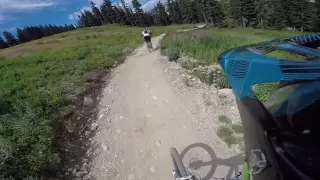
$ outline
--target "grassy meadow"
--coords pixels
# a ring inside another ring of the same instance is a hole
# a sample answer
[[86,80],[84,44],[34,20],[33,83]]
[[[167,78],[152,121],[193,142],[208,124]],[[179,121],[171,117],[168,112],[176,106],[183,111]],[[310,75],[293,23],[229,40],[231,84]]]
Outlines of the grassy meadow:
[[[287,31],[277,31],[258,29],[252,29],[234,28],[230,29],[222,28],[210,28],[206,29],[180,33],[173,33],[167,36],[162,40],[161,47],[161,51],[169,56],[169,59],[177,59],[181,54],[185,54],[198,60],[198,63],[206,65],[209,64],[216,63],[220,54],[228,49],[234,48],[234,47],[252,44],[269,40],[294,36],[302,34],[301,32]],[[268,98],[270,94],[270,90],[274,88],[277,84],[261,84],[257,86],[254,91],[258,98],[263,102]],[[300,60],[302,57],[298,55],[285,52],[276,51],[269,54],[267,56],[274,57]]]
[[[193,31],[182,33],[174,33],[167,36],[162,40],[161,49],[178,49],[179,51],[197,59],[202,63],[207,64],[213,63],[217,61],[219,55],[226,50],[239,46],[247,45],[264,41],[293,36],[300,35],[302,32],[284,31],[275,31],[259,29],[252,29],[234,28],[230,29],[222,28],[209,28],[204,30]],[[285,53],[281,53],[277,52],[269,55],[272,56],[279,56],[293,58],[291,54]]]
[[[84,28],[44,38],[16,46],[6,49],[0,50],[0,179],[5,179],[9,178],[18,179],[22,179],[28,177],[36,177],[40,175],[43,168],[49,165],[55,165],[59,163],[59,156],[52,146],[53,137],[54,133],[51,125],[53,117],[53,114],[71,105],[70,97],[75,97],[85,90],[85,83],[90,72],[96,69],[112,67],[116,61],[122,61],[126,54],[143,43],[141,35],[143,28],[138,28],[116,25],[107,25],[98,27]],[[154,35],[174,32],[180,29],[189,28],[193,25],[181,25],[177,26],[157,27],[150,27]]]

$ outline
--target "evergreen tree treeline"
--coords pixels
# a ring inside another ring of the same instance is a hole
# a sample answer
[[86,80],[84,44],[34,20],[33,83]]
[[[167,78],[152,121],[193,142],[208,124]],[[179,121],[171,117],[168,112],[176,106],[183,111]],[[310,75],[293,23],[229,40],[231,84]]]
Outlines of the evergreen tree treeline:
[[76,29],[73,25],[58,26],[54,25],[46,25],[44,26],[28,26],[22,29],[17,28],[16,33],[16,37],[12,35],[12,33],[5,31],[3,34],[4,40],[0,35],[0,49],[7,48],[7,47],[16,45],[34,40],[39,39],[43,37],[49,36],[60,33]]
[[[169,0],[165,3],[157,3],[153,9],[149,12],[143,10],[139,0],[132,0],[132,6],[129,6],[124,0],[120,0],[120,4],[112,4],[110,0],[103,0],[102,6],[98,7],[92,1],[90,4],[91,10],[86,10],[82,11],[78,18],[76,25],[77,28],[97,26],[114,23],[133,26],[140,26],[163,25],[205,22],[205,23],[223,27],[245,27],[275,29],[283,29],[285,28],[302,31],[320,31],[320,0]],[[5,39],[0,38],[0,49],[20,43],[23,43],[43,37],[75,29],[73,26],[50,26],[45,26],[27,27],[22,30],[17,29],[17,39],[8,32],[4,32]]]
[[277,29],[290,28],[295,30],[308,31],[316,31],[320,29],[320,0],[168,0],[163,4],[159,2],[155,6],[149,13],[142,10],[139,0],[132,0],[132,7],[128,6],[124,0],[120,0],[120,4],[112,5],[111,0],[104,0],[102,5],[98,8],[94,3],[90,3],[91,7],[91,11],[87,10],[83,11],[78,17],[77,27],[88,27],[116,23],[126,25],[137,26],[163,25],[189,23],[205,22],[216,26],[231,27],[247,27],[260,28]]

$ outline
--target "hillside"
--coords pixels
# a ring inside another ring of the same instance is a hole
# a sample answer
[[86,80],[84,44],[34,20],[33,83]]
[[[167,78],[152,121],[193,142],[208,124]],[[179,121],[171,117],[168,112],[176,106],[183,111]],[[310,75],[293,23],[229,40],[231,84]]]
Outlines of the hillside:
[[[72,113],[73,104],[79,100],[78,97],[83,94],[91,72],[97,69],[109,68],[118,64],[124,59],[125,55],[130,53],[143,42],[141,35],[142,28],[135,28],[117,25],[109,25],[100,27],[84,28],[44,38],[9,48],[0,51],[0,146],[0,179],[11,177],[19,179],[31,176],[41,175],[41,172],[54,170],[63,160],[58,152],[59,146],[63,146],[60,142],[55,142],[62,139],[59,134],[62,129],[66,129],[67,119]],[[150,28],[156,35],[165,32],[171,32],[181,29],[190,27],[192,25],[182,25],[180,26],[154,27]]]

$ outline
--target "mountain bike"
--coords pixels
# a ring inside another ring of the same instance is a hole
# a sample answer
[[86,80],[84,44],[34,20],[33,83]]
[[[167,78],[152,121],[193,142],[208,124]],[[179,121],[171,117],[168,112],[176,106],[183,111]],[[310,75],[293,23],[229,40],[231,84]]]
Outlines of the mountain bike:
[[153,47],[151,42],[148,42],[147,45],[148,51],[151,52],[153,51]]
[[[171,148],[170,151],[171,158],[173,163],[174,170],[172,172],[174,176],[175,180],[201,180],[201,179],[200,175],[196,176],[196,175],[189,172],[187,170],[184,165],[180,156],[176,148]],[[241,180],[241,172],[240,174],[233,178],[214,178],[213,176],[213,179],[218,180]]]
[[172,172],[175,178],[175,180],[196,180],[196,176],[190,173],[188,173],[176,149],[175,148],[171,148],[170,151],[171,158],[173,162],[174,170]]

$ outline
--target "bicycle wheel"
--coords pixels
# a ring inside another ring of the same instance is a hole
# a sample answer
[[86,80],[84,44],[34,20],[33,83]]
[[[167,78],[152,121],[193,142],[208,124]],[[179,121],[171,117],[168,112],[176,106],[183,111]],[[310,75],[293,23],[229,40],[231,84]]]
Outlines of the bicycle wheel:
[[170,150],[170,154],[173,162],[174,168],[174,169],[176,172],[180,177],[184,177],[188,176],[188,174],[185,167],[184,166],[184,165],[176,149],[175,148],[171,148]]
[[152,49],[153,49],[151,44],[149,42],[147,45],[149,53],[150,51],[151,53]]

